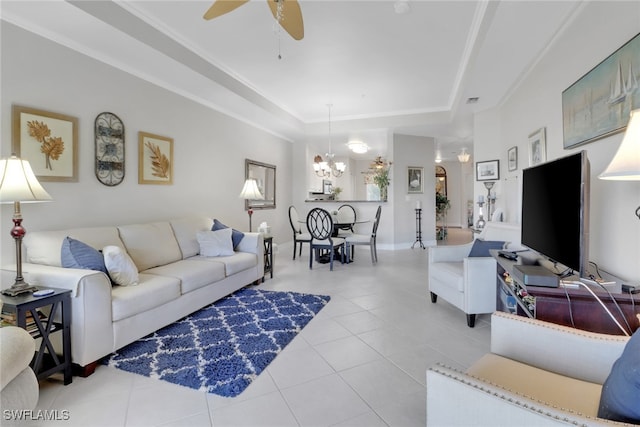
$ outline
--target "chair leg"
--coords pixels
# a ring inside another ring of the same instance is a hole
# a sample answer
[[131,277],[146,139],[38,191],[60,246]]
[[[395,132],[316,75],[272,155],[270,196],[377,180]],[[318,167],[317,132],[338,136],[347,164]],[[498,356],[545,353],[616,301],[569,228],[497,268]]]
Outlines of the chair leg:
[[330,258],[330,271],[333,271],[333,267],[334,253],[334,248],[332,248],[331,247],[329,256]]
[[376,264],[377,259],[375,255],[375,247],[372,245],[370,245],[371,255],[372,263]]
[[310,245],[310,249],[309,264],[309,268],[312,269],[313,257],[313,248],[311,244]]
[[476,314],[468,314],[466,315],[467,319],[467,323],[470,328],[473,328],[475,325]]
[[299,255],[300,257],[302,253],[303,242],[300,242]]
[[293,260],[297,259],[296,258],[297,243],[294,239],[293,252]]
[[437,299],[438,295],[432,292],[430,292],[431,300],[432,303],[436,303],[437,301]]
[[[351,247],[347,241],[346,246],[346,247],[344,251],[345,253],[346,251],[346,262],[349,263],[350,263],[351,258],[350,255],[350,247]],[[344,253],[343,254],[343,259],[344,257]]]

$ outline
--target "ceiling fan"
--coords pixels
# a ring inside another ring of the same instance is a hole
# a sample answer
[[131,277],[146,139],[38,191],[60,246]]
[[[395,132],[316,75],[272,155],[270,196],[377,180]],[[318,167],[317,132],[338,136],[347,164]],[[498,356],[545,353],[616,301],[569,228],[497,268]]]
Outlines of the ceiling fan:
[[[266,0],[274,17],[281,26],[296,40],[301,40],[304,36],[303,20],[300,6],[297,0]],[[232,11],[248,2],[250,0],[215,0],[211,7],[207,10],[203,17],[207,20],[212,19]]]

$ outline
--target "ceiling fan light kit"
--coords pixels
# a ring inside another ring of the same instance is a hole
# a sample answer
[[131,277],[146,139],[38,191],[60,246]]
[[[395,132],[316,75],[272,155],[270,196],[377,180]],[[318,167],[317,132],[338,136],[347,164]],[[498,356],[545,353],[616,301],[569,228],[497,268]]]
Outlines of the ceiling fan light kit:
[[[304,27],[301,9],[297,0],[266,0],[273,16],[282,28],[296,40],[301,40],[304,36]],[[230,12],[236,9],[250,0],[216,0],[203,15],[204,20],[210,20]]]

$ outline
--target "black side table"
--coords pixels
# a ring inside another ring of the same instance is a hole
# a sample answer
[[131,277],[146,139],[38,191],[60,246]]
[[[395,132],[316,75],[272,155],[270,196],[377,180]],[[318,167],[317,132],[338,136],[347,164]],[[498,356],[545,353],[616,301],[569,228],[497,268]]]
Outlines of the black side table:
[[[270,273],[270,278],[273,278],[273,236],[264,237],[264,274]],[[263,281],[264,283],[264,276]]]
[[[70,328],[71,314],[70,300],[71,290],[48,288],[54,290],[52,294],[41,297],[35,297],[31,294],[23,294],[13,297],[1,294],[0,297],[3,301],[2,312],[15,314],[16,325],[29,331],[34,338],[41,338],[40,346],[36,351],[31,366],[38,379],[46,378],[57,372],[62,372],[64,377],[64,384],[68,386],[72,381],[71,346]],[[59,331],[62,333],[62,355],[57,354],[50,339],[52,334]],[[49,312],[48,317],[41,319],[38,313],[38,309]],[[27,315],[32,315],[35,325],[27,325]],[[61,316],[61,322],[53,320],[58,312]]]

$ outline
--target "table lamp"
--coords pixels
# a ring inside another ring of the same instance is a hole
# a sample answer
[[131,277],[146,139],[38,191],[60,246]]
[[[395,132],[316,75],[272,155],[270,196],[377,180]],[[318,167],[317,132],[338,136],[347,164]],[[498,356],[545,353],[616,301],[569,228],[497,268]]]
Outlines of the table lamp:
[[[621,144],[612,160],[605,170],[599,176],[600,179],[608,180],[631,181],[640,181],[640,109],[631,111],[629,121]],[[636,216],[640,219],[640,206],[635,211]]]
[[16,245],[16,276],[15,283],[9,288],[2,291],[3,294],[14,296],[26,292],[31,292],[38,289],[25,282],[22,273],[22,240],[27,231],[22,226],[22,219],[20,203],[38,202],[51,200],[51,196],[45,191],[36,178],[28,161],[12,155],[9,159],[0,159],[0,203],[14,203],[13,227],[10,234],[14,238]]
[[248,202],[250,200],[264,200],[264,196],[260,192],[258,188],[256,180],[252,178],[248,178],[245,182],[242,190],[239,197],[247,201],[247,210],[249,217],[249,232],[253,231],[251,222],[253,210]]

